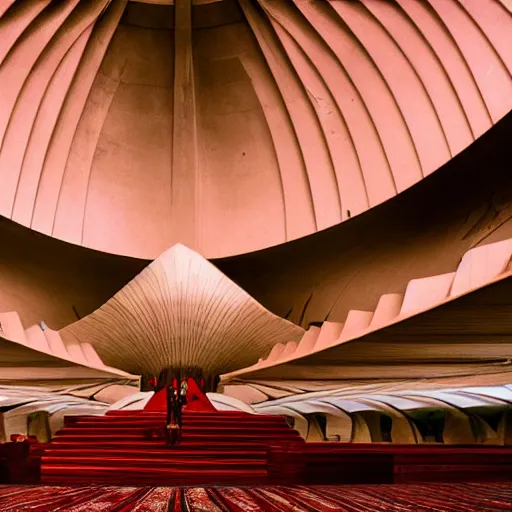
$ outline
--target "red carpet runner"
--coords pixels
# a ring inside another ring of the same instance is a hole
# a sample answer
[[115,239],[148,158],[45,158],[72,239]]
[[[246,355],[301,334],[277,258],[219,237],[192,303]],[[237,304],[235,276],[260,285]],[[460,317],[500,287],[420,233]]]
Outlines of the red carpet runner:
[[34,512],[115,512],[195,512],[199,511],[218,512],[391,512],[492,512],[506,512],[512,510],[512,483],[491,484],[479,484],[383,485],[338,486],[334,487],[264,487],[242,488],[233,487],[215,488],[195,488],[155,487],[148,488],[101,486],[63,487],[33,486],[10,486],[0,487],[0,511],[5,512],[21,512],[27,510]]
[[276,416],[252,415],[241,412],[183,412],[183,443],[177,447],[167,448],[164,439],[150,439],[145,436],[148,430],[165,425],[165,412],[112,411],[105,416],[88,416],[68,417],[62,430],[57,433],[41,459],[41,482],[45,484],[92,484],[159,485],[206,485],[225,484],[240,485],[268,483],[267,461],[267,447],[271,444],[291,441],[303,443],[298,433],[287,425],[284,418]]
[[[187,398],[186,411],[191,412],[218,412],[205,394],[201,391],[194,379],[188,377],[187,382],[188,387],[187,392]],[[167,409],[167,390],[164,388],[154,394],[144,409],[145,412],[165,412]]]

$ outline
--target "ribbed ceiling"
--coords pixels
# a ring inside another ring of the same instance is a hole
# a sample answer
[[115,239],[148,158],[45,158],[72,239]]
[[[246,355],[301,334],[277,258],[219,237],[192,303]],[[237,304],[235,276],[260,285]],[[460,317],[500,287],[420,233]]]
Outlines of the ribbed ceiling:
[[1,1],[0,7],[0,214],[53,237],[108,252],[152,259],[175,242],[183,242],[210,258],[252,251],[301,237],[344,221],[392,197],[436,170],[480,136],[512,108],[512,19],[506,0],[359,1],[259,0],[196,2],[177,0],[175,6],[129,3],[125,0],[57,1]]

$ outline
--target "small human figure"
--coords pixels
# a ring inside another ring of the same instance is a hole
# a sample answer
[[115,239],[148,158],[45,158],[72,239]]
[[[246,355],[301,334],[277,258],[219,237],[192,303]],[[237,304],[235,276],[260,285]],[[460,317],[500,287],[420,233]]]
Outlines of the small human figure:
[[178,399],[177,408],[176,406],[177,412],[177,419],[178,423],[182,428],[182,409],[186,406],[187,402],[187,397],[188,385],[186,379],[183,379],[181,383]]
[[179,443],[181,439],[181,415],[180,410],[181,410],[179,393],[176,379],[174,379],[173,385],[167,387],[167,407],[166,430],[167,437],[169,446],[173,446]]

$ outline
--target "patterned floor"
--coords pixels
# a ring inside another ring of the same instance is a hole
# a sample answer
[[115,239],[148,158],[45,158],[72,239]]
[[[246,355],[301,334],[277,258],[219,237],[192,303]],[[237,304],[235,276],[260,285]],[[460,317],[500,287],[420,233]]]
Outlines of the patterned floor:
[[241,512],[387,512],[402,511],[417,512],[432,511],[439,512],[512,511],[512,483],[494,483],[488,484],[378,485],[295,487],[278,487],[274,486],[251,488],[230,487],[208,488],[187,488],[163,487],[145,488],[102,486],[64,487],[36,486],[0,486],[0,511],[5,512],[19,512],[23,511],[48,512],[60,511],[73,512]]

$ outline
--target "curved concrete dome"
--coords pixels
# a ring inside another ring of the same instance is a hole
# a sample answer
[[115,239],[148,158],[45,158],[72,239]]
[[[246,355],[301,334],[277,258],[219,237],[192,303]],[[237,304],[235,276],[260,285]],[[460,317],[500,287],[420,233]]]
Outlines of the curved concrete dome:
[[353,1],[269,0],[168,1],[132,2],[125,0],[57,1],[3,0],[0,11],[0,214],[45,234],[102,251],[152,259],[173,243],[182,242],[210,258],[257,250],[301,237],[344,221],[392,197],[429,175],[474,141],[512,108],[512,17],[508,0]]

